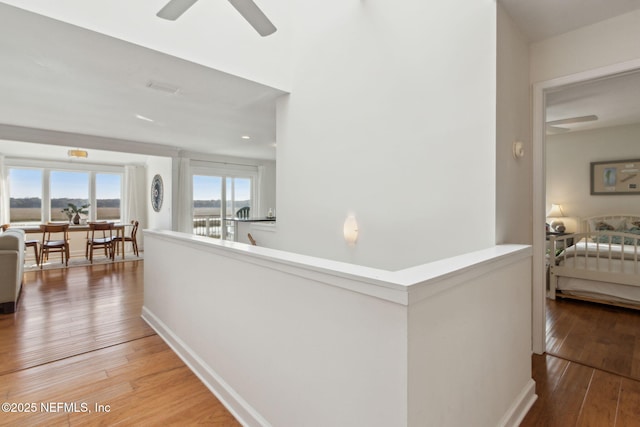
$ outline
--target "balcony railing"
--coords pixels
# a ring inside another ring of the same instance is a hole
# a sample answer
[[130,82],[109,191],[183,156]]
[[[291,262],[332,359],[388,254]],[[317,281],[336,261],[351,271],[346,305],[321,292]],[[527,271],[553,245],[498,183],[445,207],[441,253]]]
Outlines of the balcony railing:
[[221,220],[220,215],[194,215],[193,220],[193,232],[197,235],[210,237],[215,238],[221,238],[222,233]]

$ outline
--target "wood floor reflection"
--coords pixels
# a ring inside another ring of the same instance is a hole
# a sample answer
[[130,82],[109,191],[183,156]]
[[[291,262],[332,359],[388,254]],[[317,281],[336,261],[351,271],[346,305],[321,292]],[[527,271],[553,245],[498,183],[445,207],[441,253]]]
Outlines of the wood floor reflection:
[[[0,316],[0,394],[17,412],[5,412],[0,419],[0,425],[87,425],[91,424],[154,425],[187,425],[198,424],[224,426],[239,425],[230,413],[140,317],[143,298],[143,261],[54,270],[27,272],[17,313]],[[26,403],[36,405],[31,408],[24,407]]]

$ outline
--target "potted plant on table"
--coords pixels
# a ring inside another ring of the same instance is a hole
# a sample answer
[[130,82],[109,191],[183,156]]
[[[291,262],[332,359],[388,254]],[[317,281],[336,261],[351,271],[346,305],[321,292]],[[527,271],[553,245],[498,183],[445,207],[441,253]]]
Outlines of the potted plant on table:
[[76,225],[80,223],[80,214],[85,215],[89,214],[87,209],[91,204],[86,204],[79,207],[72,203],[68,203],[68,207],[61,210],[67,215],[70,223],[72,221]]

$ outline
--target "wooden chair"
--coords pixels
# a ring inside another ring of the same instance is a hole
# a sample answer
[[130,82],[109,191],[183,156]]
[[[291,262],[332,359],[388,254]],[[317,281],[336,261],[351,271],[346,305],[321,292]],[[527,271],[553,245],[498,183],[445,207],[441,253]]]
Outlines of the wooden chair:
[[[39,259],[40,261],[39,252],[39,242],[41,242],[37,239],[28,239],[30,240],[25,240],[25,252],[28,247],[33,247],[36,263],[38,265],[40,264]],[[9,227],[11,225],[7,224],[3,224],[1,227],[2,231],[6,231]]]
[[[119,243],[124,240],[125,244],[127,242],[131,242],[133,251],[136,256],[139,256],[139,252],[137,242],[137,233],[139,225],[139,221],[132,220],[131,223],[133,226],[131,232],[129,236],[124,236],[124,239],[118,239],[120,238],[115,239],[116,245],[116,251],[117,253]],[[124,247],[123,252],[124,254]]]
[[89,228],[86,245],[85,254],[86,258],[93,264],[93,254],[95,249],[104,249],[105,256],[112,260],[115,258],[115,253],[113,231],[114,227],[113,223],[105,222],[92,222],[88,224]]
[[256,242],[252,235],[250,234],[252,233],[248,233],[248,238],[252,245],[256,246]]
[[[41,270],[45,259],[48,260],[50,252],[60,252],[63,263],[68,267],[69,253],[69,237],[68,232],[69,224],[41,224],[40,228],[42,232],[42,240],[40,244],[39,262]],[[63,238],[59,238],[61,233]],[[54,235],[52,239],[52,234]]]

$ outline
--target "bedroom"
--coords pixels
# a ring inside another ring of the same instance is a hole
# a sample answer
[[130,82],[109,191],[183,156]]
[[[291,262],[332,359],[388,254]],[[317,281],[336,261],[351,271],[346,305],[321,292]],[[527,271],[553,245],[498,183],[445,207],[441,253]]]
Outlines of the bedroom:
[[[609,215],[640,215],[636,194],[624,194],[629,191],[627,184],[620,182],[615,194],[607,194],[608,190],[596,191],[603,194],[591,194],[592,179],[591,162],[624,160],[623,164],[630,167],[640,156],[636,141],[640,133],[639,105],[637,101],[640,73],[635,72],[575,85],[547,94],[546,177],[546,208],[548,213],[552,204],[561,205],[563,218],[547,218],[548,223],[560,221],[565,225],[567,233],[587,232],[585,220],[594,216]],[[623,224],[617,219],[604,220],[617,232],[633,230],[635,220],[630,218]],[[633,176],[619,176],[619,181],[635,182]],[[602,171],[598,168],[593,178],[597,186]],[[628,250],[632,250],[633,238],[625,238]],[[589,235],[590,240],[605,243],[606,237],[595,238]],[[557,249],[564,243],[572,244],[559,239]],[[592,221],[590,230],[594,231],[596,223]],[[612,240],[621,240],[621,236],[615,236]],[[600,245],[599,251],[604,251],[604,245]],[[613,261],[613,268],[618,268]]]

